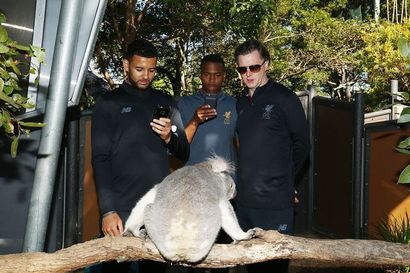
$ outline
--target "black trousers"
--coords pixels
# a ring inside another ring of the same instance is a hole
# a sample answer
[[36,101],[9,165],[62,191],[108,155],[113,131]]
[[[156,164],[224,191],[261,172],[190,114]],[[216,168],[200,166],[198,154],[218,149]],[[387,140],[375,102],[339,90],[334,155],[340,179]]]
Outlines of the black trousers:
[[[245,231],[252,228],[257,227],[267,230],[278,230],[280,233],[292,235],[294,231],[294,207],[279,210],[269,209],[261,209],[249,208],[236,203],[236,212],[238,220],[242,229]],[[248,273],[288,273],[289,261],[288,259],[279,259],[265,262],[247,265],[246,268]]]

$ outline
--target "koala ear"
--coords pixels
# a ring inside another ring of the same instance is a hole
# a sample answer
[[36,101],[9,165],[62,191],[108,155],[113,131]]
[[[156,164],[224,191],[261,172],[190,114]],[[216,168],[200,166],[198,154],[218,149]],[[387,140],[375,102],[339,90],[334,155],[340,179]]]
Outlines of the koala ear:
[[234,198],[236,195],[236,186],[232,179],[228,185],[228,189],[227,194],[229,200]]
[[234,172],[234,168],[233,164],[227,161],[221,157],[217,156],[214,156],[208,159],[209,164],[210,163],[212,171],[216,173],[226,173],[230,174]]

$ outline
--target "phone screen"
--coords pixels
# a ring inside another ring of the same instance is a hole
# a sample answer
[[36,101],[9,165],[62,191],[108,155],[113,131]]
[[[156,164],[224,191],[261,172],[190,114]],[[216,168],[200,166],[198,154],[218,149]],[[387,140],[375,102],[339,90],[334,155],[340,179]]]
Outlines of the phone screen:
[[210,96],[206,96],[208,97],[205,97],[205,104],[207,104],[211,106],[211,108],[212,108],[216,109],[217,105],[217,97]]
[[162,106],[158,106],[155,110],[153,116],[154,119],[160,119],[161,117],[165,118],[169,118],[170,111],[170,107]]

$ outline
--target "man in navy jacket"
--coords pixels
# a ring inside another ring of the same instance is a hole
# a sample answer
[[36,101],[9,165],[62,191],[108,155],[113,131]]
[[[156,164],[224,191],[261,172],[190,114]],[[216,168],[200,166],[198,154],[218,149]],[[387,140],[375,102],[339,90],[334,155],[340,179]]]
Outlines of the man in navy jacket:
[[[168,151],[185,162],[189,155],[189,145],[187,141],[179,112],[172,97],[151,88],[151,83],[156,73],[157,51],[151,43],[143,39],[137,39],[128,46],[123,61],[124,70],[126,74],[125,82],[117,89],[102,96],[97,102],[93,110],[92,125],[92,160],[102,222],[101,229],[105,236],[118,236],[122,234],[125,222],[137,201],[156,184],[162,181],[169,173]],[[149,262],[141,262],[139,272],[159,272],[166,268],[161,263],[159,267],[140,268]],[[164,117],[153,117],[154,112],[159,105],[169,110],[169,115]],[[107,272],[122,272],[118,266],[114,269],[107,269]],[[128,272],[128,268],[124,268],[124,272]]]
[[[256,40],[247,40],[236,49],[235,54],[237,69],[246,87],[243,96],[237,101],[237,111],[238,115],[237,128],[239,143],[237,196],[236,201],[238,219],[243,229],[257,227],[273,230],[288,234],[293,234],[295,189],[294,184],[295,175],[301,168],[309,153],[309,134],[307,121],[301,104],[296,94],[292,91],[268,77],[267,72],[270,60],[269,52],[262,43]],[[274,261],[248,266],[248,272],[273,272],[278,273],[287,272],[287,262],[279,264]]]

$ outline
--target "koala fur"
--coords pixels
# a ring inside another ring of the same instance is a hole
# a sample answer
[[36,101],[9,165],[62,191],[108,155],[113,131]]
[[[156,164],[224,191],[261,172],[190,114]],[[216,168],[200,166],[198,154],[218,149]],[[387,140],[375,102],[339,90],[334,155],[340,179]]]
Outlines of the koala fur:
[[174,262],[199,263],[207,256],[215,241],[221,227],[235,241],[252,239],[255,233],[255,228],[244,232],[240,227],[233,209],[229,200],[235,196],[235,185],[231,176],[234,166],[220,157],[214,156],[203,162],[192,166],[186,166],[173,172],[160,183],[155,186],[137,202],[125,224],[125,233],[131,232],[135,236],[143,236],[144,230],[139,229],[144,225],[147,233],[165,259]]

